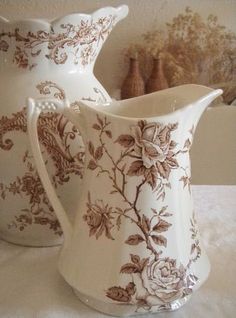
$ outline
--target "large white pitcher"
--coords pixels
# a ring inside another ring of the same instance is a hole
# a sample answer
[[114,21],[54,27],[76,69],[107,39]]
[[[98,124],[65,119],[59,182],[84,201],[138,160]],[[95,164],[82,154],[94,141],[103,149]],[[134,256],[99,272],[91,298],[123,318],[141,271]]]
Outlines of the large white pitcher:
[[[101,106],[97,108],[80,104],[77,112],[71,111],[69,103],[56,100],[28,100],[28,126],[32,149],[40,177],[65,234],[65,240],[59,260],[59,271],[65,279],[74,289],[80,299],[93,308],[112,315],[130,315],[138,313],[155,312],[176,309],[183,305],[207,278],[210,268],[208,259],[201,244],[195,218],[190,185],[190,166],[189,151],[192,144],[194,132],[200,116],[206,108],[222,91],[196,85],[184,85],[137,98],[111,103],[109,107]],[[54,111],[62,113],[80,128],[86,148],[85,158],[85,170],[79,208],[75,222],[71,224],[49,180],[40,151],[36,128],[37,118],[42,111]]]
[[[0,16],[0,166],[0,238],[18,244],[36,246],[48,246],[60,244],[62,240],[62,231],[60,226],[38,176],[30,150],[27,134],[27,126],[25,100],[29,96],[55,98],[59,100],[69,99],[72,106],[82,99],[85,103],[102,104],[111,100],[108,94],[93,74],[94,66],[98,55],[103,45],[117,23],[126,17],[128,13],[128,8],[125,4],[116,8],[110,7],[102,8],[90,14],[78,13],[69,14],[51,21],[47,21],[43,19],[23,19],[19,21],[10,21]],[[78,197],[72,189],[80,186],[83,173],[83,164],[84,150],[79,133],[63,115],[46,113],[42,115],[38,122],[39,139],[43,149],[43,155],[51,178],[56,186],[56,190],[72,219],[78,202]]]

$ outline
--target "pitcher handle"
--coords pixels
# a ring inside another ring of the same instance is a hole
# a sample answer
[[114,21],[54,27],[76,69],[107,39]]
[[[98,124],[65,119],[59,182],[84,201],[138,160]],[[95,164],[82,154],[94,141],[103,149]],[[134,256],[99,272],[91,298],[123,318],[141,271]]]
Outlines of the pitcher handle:
[[[41,112],[53,112],[60,113],[64,115],[78,128],[78,122],[74,119],[75,112],[72,113],[68,100],[61,101],[54,99],[43,98],[37,99],[28,98],[27,103],[27,125],[30,143],[33,155],[38,173],[45,190],[51,203],[57,217],[60,223],[64,234],[64,240],[66,245],[69,242],[72,234],[72,225],[58,197],[47,172],[46,168],[40,148],[39,141],[38,137],[37,124],[38,119]],[[78,115],[77,111],[75,115]]]

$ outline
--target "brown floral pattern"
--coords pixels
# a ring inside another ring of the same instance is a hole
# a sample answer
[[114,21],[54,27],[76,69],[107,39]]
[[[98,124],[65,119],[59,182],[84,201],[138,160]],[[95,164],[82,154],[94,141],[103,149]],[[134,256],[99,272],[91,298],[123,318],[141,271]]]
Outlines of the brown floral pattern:
[[144,288],[146,288],[153,302],[157,303],[159,300],[160,304],[164,303],[168,303],[183,296],[183,288],[185,285],[186,271],[183,265],[180,265],[178,269],[176,265],[176,260],[168,258],[163,258],[165,259],[152,260],[148,263],[141,273],[141,277],[143,282]]
[[191,258],[189,262],[188,267],[190,267],[192,263],[197,261],[198,257],[199,259],[201,255],[201,251],[199,239],[199,235],[197,227],[197,223],[196,221],[194,211],[190,220],[191,228],[190,227],[191,234],[191,238],[193,241],[191,248]]
[[42,55],[56,64],[59,65],[66,63],[70,55],[73,59],[72,61],[75,65],[80,63],[83,66],[90,64],[95,60],[101,42],[104,42],[111,31],[117,18],[116,15],[109,15],[104,17],[100,17],[96,20],[86,19],[81,20],[79,24],[75,25],[69,23],[60,25],[61,31],[56,33],[52,25],[50,31],[38,30],[40,31],[34,32],[28,31],[26,35],[17,27],[13,32],[6,32],[2,31],[0,34],[0,51],[7,52],[9,48],[8,39],[15,39],[15,49],[13,59],[13,63],[17,65],[20,68],[31,69],[37,66],[37,62],[31,62],[38,56]]
[[[82,144],[76,153],[72,152],[71,146],[71,142],[80,136],[78,130],[70,124],[68,120],[63,116],[55,113],[49,113],[45,114],[41,113],[38,122],[38,132],[40,144],[44,147],[45,152],[52,162],[54,167],[52,178],[53,183],[56,188],[70,181],[70,178],[75,175],[82,179],[84,166],[84,148]],[[25,165],[25,172],[22,176],[18,176],[8,184],[4,182],[0,182],[0,196],[2,200],[6,200],[9,195],[17,195],[26,199],[26,206],[21,212],[20,216],[16,216],[14,220],[9,224],[9,228],[17,228],[21,231],[31,224],[39,224],[43,226],[47,225],[58,235],[62,235],[62,231],[51,206],[43,189],[41,182],[33,164],[33,159],[29,154],[27,150],[23,156],[22,160]],[[20,112],[13,113],[11,117],[3,116],[0,119],[0,149],[7,151],[11,151],[14,146],[14,141],[6,137],[8,133],[17,132],[27,133],[27,121],[26,108],[23,108]],[[61,100],[65,99],[66,95],[64,90],[55,83],[51,81],[45,81],[38,84],[36,88],[41,95],[48,95]],[[97,87],[93,88],[96,100],[89,100],[105,102],[105,96]],[[71,104],[74,109],[77,104],[77,100]],[[87,99],[86,97],[81,100]]]
[[[62,235],[62,231],[46,195],[38,175],[33,164],[33,159],[29,154],[27,150],[22,159],[25,166],[25,173],[21,176],[17,176],[10,184],[0,183],[0,195],[3,200],[7,200],[9,195],[20,196],[24,198],[27,202],[26,207],[22,209],[21,214],[16,216],[14,220],[9,224],[9,228],[18,228],[21,232],[28,226],[32,224],[38,224],[43,226],[48,225],[51,230],[57,235]],[[72,175],[77,175],[82,178],[83,171],[84,149],[82,148],[77,153],[72,155],[70,147],[70,141],[77,137],[78,132],[75,128],[67,129],[68,121],[64,117],[53,113],[41,115],[39,120],[38,129],[40,143],[44,146],[55,167],[55,171],[53,175],[53,182],[56,187],[69,181]],[[8,133],[15,132],[27,133],[27,127],[26,110],[25,108],[14,114],[10,117],[4,116],[0,117],[0,148],[6,151],[11,151],[14,146],[14,140],[5,137]],[[50,81],[46,81],[37,85],[40,94],[46,95],[53,94],[54,98],[65,99],[65,92],[57,86],[57,84]]]
[[15,181],[12,182],[8,185],[0,183],[0,193],[2,199],[6,199],[8,195],[12,194],[15,196],[25,197],[29,202],[28,206],[21,210],[21,214],[15,216],[15,219],[8,225],[9,229],[14,228],[18,228],[21,232],[28,226],[32,224],[44,225],[48,225],[51,230],[57,235],[62,236],[62,231],[60,225],[58,221],[54,216],[53,209],[50,204],[42,185],[36,170],[31,163],[32,159],[27,150],[24,155],[23,159],[27,172],[21,177],[17,177]]
[[[143,245],[147,252],[147,257],[143,258],[135,254],[130,254],[130,260],[121,266],[120,273],[132,278],[127,280],[127,286],[111,286],[106,291],[107,297],[118,303],[137,305],[137,310],[151,311],[155,307],[157,311],[171,309],[171,305],[175,300],[180,299],[192,293],[192,289],[199,279],[191,273],[191,265],[201,256],[194,220],[191,218],[191,228],[193,243],[190,247],[188,265],[177,264],[177,260],[162,255],[168,245],[166,234],[173,225],[171,219],[173,215],[169,210],[167,205],[163,205],[159,210],[152,208],[148,211],[142,211],[138,205],[141,191],[149,189],[158,193],[157,200],[159,207],[165,196],[165,192],[170,189],[169,178],[174,169],[183,169],[178,162],[178,156],[187,154],[190,146],[184,145],[182,149],[177,149],[177,143],[174,139],[174,133],[178,128],[178,123],[170,123],[166,125],[159,123],[149,123],[145,121],[141,121],[130,127],[130,134],[121,134],[117,138],[113,138],[111,123],[104,117],[97,116],[97,120],[92,126],[97,133],[99,144],[95,145],[91,140],[87,143],[88,153],[91,157],[88,161],[87,169],[98,176],[106,175],[112,186],[110,194],[119,196],[124,203],[124,207],[109,206],[102,200],[97,200],[93,202],[92,193],[88,193],[87,210],[83,217],[89,228],[89,236],[95,236],[97,240],[103,235],[109,239],[115,239],[115,232],[120,230],[122,222],[130,222],[136,226],[136,231],[127,237],[124,243],[131,246]],[[106,145],[107,141],[119,144],[121,150],[120,155],[116,160]],[[130,198],[126,188],[132,178],[136,178],[137,182],[135,195]],[[107,169],[107,160],[111,162],[112,168]]]
[[94,204],[91,202],[90,193],[88,195],[87,209],[87,213],[83,216],[84,219],[87,223],[90,229],[89,236],[95,235],[96,239],[97,239],[104,233],[107,238],[112,239],[111,230],[113,226],[112,221],[112,219],[114,219],[111,214],[112,214],[112,208],[107,205],[108,204],[104,205],[103,201],[97,202]]
[[177,144],[171,137],[172,132],[176,130],[178,126],[177,123],[166,125],[159,123],[148,123],[145,121],[140,121],[137,126],[131,127],[131,135],[122,135],[118,137],[116,141],[122,146],[130,150],[132,157],[137,158],[132,163],[127,173],[130,176],[143,176],[145,180],[157,194],[157,199],[162,198],[164,201],[165,195],[165,188],[170,188],[171,186],[168,181],[171,170],[179,167],[174,150]]
[[136,154],[140,157],[143,163],[143,166],[147,169],[154,167],[157,171],[163,178],[168,179],[170,173],[170,169],[178,167],[178,163],[174,157],[174,154],[171,150],[175,149],[176,144],[171,138],[171,132],[177,128],[177,124],[171,125],[166,126],[158,123],[147,123],[141,120],[138,125],[133,127],[133,135],[135,142],[135,146],[134,150]]
[[[188,190],[190,194],[191,192],[191,187],[190,189],[191,184],[191,180],[190,167],[181,167],[184,173],[179,180],[180,181],[183,183],[183,188],[185,188],[185,186]],[[193,125],[191,129],[189,131],[190,137],[186,139],[183,146],[183,151],[182,149],[181,153],[188,153],[192,145],[193,140],[193,136],[195,128],[194,125]]]

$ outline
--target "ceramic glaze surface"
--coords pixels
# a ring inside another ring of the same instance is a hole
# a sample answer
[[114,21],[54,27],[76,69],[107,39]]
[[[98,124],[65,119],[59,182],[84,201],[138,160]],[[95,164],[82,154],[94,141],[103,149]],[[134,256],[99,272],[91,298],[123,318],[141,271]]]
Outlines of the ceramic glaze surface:
[[[111,100],[107,93],[93,74],[93,68],[98,54],[103,44],[117,22],[125,17],[129,11],[126,5],[116,8],[108,7],[100,9],[92,14],[72,14],[50,22],[30,19],[12,22],[0,17],[0,74],[1,78],[0,93],[1,104],[0,125],[0,205],[0,237],[11,242],[27,245],[45,246],[59,244],[62,239],[62,230],[38,176],[30,150],[27,135],[26,113],[25,102],[27,96],[42,96],[53,97],[59,100],[70,99],[72,108],[79,100],[94,104],[106,103]],[[38,123],[39,139],[50,176],[58,194],[71,215],[78,204],[78,193],[73,190],[79,188],[83,173],[84,147],[79,132],[66,118],[61,115],[51,113],[41,115]]]
[[[210,268],[209,262],[201,243],[194,213],[190,184],[191,173],[189,155],[195,129],[202,112],[222,91],[196,85],[185,85],[144,96],[110,104],[108,108],[101,106],[96,108],[80,103],[76,113],[72,113],[68,102],[63,104],[54,100],[29,100],[28,121],[32,149],[40,176],[48,195],[61,223],[65,236],[65,241],[59,261],[59,270],[68,283],[72,286],[80,299],[96,309],[109,314],[121,316],[173,310],[182,306],[207,278]],[[80,126],[82,137],[86,146],[85,159],[85,170],[81,198],[75,223],[72,227],[58,199],[47,175],[37,142],[37,132],[35,128],[39,114],[46,110],[53,110],[64,114],[75,124]]]

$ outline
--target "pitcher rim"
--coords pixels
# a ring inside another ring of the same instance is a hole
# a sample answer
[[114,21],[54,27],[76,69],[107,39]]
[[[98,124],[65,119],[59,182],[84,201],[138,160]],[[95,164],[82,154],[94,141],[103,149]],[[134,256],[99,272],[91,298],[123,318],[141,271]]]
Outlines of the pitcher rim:
[[77,12],[73,12],[50,19],[40,18],[29,18],[11,19],[13,20],[3,17],[5,16],[0,15],[0,23],[5,23],[11,25],[25,23],[29,22],[34,23],[40,23],[45,25],[50,26],[57,23],[61,20],[72,16],[77,16],[83,18],[90,18],[94,16],[99,14],[101,12],[106,10],[121,11],[123,10],[123,16],[121,16],[121,19],[126,17],[129,11],[129,9],[127,5],[126,4],[122,4],[122,5],[115,7],[111,6],[107,6],[103,7],[91,12],[92,13]]
[[[187,109],[191,107],[195,104],[200,102],[209,97],[209,95],[215,95],[215,98],[219,96],[223,93],[223,89],[214,89],[207,86],[195,84],[183,84],[185,85],[181,85],[169,88],[149,94],[131,98],[130,99],[120,100],[111,101],[111,102],[104,104],[89,105],[82,102],[79,103],[83,106],[80,108],[88,108],[98,113],[118,119],[120,119],[128,121],[135,121],[155,119],[163,119],[167,117],[174,116],[175,116],[183,112]],[[179,109],[169,112],[163,115],[150,116],[142,117],[131,117],[119,115],[106,111],[106,107],[110,106],[114,103],[118,104],[123,102],[132,100],[134,101],[138,99],[143,98],[150,97],[150,95],[154,95],[167,90],[175,89],[178,87],[202,87],[207,88],[209,89],[209,93],[205,94],[193,102],[187,104]],[[99,107],[103,107],[103,110],[99,109]]]

